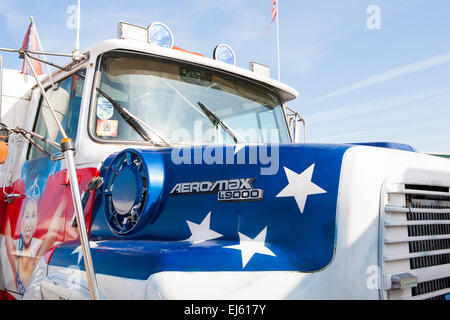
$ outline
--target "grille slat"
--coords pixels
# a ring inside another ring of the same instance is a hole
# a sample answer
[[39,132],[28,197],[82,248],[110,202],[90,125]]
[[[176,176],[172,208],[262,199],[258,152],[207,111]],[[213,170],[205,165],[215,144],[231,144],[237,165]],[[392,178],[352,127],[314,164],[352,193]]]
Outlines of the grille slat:
[[[386,220],[385,223],[386,226],[419,226],[418,231],[419,229],[418,233],[424,232],[424,233],[428,232],[428,234],[422,234],[425,235],[434,234],[431,232],[434,232],[433,227],[435,227],[439,225],[441,225],[445,227],[446,225],[450,225],[450,221],[444,220],[423,220],[417,219],[419,220],[410,221],[406,221],[402,222]],[[441,229],[434,229],[438,232],[442,232]]]
[[420,236],[415,237],[397,238],[385,238],[384,241],[386,243],[393,243],[412,242],[418,241],[433,240],[449,240],[450,242],[450,235],[445,234],[444,235],[440,235]]
[[[450,249],[445,249],[447,250],[438,250],[430,251],[424,250],[417,252],[401,255],[387,255],[384,257],[384,261],[396,261],[401,260],[412,259],[414,258],[427,260],[427,258],[430,262],[434,256],[441,255],[443,256],[450,255]],[[429,266],[433,266],[435,264],[433,264]]]
[[413,297],[416,296],[425,295],[431,292],[436,292],[436,296],[428,298],[435,300],[441,300],[441,298],[445,299],[445,294],[450,292],[450,277],[440,279],[419,283],[417,287],[412,288],[412,293]]

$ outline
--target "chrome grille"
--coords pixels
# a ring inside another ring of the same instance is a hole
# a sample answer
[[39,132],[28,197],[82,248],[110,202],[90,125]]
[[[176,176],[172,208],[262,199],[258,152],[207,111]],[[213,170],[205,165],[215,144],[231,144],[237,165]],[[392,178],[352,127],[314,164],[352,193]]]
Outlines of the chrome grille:
[[[430,292],[442,292],[440,291],[446,292],[446,290],[444,289],[450,288],[450,277],[446,277],[448,278],[439,279],[425,282],[419,283],[417,287],[412,288],[412,296],[418,296],[429,293]],[[428,300],[445,300],[445,298],[446,294],[444,293],[445,294],[435,296],[427,299]]]
[[[445,221],[450,221],[450,197],[433,195],[419,195],[409,194],[406,198],[407,207],[411,209],[407,214],[407,221],[444,221],[444,223],[438,224],[416,225],[408,226],[408,237],[423,237],[428,240],[413,241],[409,242],[409,253],[426,252],[444,252],[444,253],[435,255],[411,258],[410,263],[411,269],[417,269],[446,264],[450,264],[450,253],[445,253],[446,249],[450,249],[450,223],[445,225]],[[434,292],[439,292],[450,287],[450,277],[419,283],[417,287],[412,288],[412,296],[418,296]],[[444,299],[445,294],[429,298],[430,299]],[[429,209],[429,212],[417,212],[416,209]],[[414,186],[405,186],[409,189],[414,189]],[[448,190],[441,189],[436,192],[444,192]]]
[[[382,221],[382,247],[383,288],[382,292],[385,299],[445,299],[446,295],[450,294],[450,191],[448,186],[435,186],[404,184],[393,184],[385,188],[384,210]],[[408,273],[416,277],[418,282],[417,286],[402,290],[396,290],[392,289],[391,279],[394,274]]]

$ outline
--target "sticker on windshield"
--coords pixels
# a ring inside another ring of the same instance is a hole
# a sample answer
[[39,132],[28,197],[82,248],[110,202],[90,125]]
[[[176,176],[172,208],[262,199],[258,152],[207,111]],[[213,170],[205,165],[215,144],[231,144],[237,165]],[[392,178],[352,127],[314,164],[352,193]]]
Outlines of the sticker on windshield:
[[97,109],[96,113],[98,118],[104,120],[108,120],[112,118],[114,109],[112,104],[105,98],[99,96],[97,104]]
[[97,128],[96,130],[97,136],[104,136],[115,137],[117,136],[118,122],[117,120],[104,120],[98,119],[97,122]]

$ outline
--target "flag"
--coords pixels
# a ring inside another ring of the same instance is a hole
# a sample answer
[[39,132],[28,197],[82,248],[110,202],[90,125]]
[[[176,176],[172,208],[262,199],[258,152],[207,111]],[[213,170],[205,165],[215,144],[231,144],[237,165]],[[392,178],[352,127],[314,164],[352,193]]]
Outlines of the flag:
[[272,19],[271,23],[273,22],[276,17],[277,13],[277,0],[272,0]]
[[[26,50],[39,51],[40,49],[39,40],[33,19],[32,18],[24,39],[22,45],[21,49]],[[35,59],[31,59],[31,62],[35,71],[38,76],[43,74],[41,63]],[[24,58],[24,55],[20,55],[19,57],[24,60],[22,68],[22,74],[31,75],[32,73]]]
[[267,35],[270,29],[271,24],[272,24],[275,19],[277,15],[278,0],[272,0],[272,19],[270,24],[267,30],[266,35]]

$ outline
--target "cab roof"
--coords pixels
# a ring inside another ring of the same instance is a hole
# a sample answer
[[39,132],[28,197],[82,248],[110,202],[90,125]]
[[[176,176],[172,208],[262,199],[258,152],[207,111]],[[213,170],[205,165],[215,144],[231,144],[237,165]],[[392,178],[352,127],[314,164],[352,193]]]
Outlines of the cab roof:
[[100,42],[83,53],[89,55],[90,63],[94,63],[98,56],[106,52],[114,50],[126,50],[151,54],[152,55],[183,61],[208,67],[225,72],[254,81],[271,88],[278,92],[284,103],[290,101],[298,97],[298,92],[291,87],[283,83],[268,77],[266,77],[246,69],[228,64],[220,61],[197,54],[175,49],[169,49],[152,44],[130,39],[111,39]]

